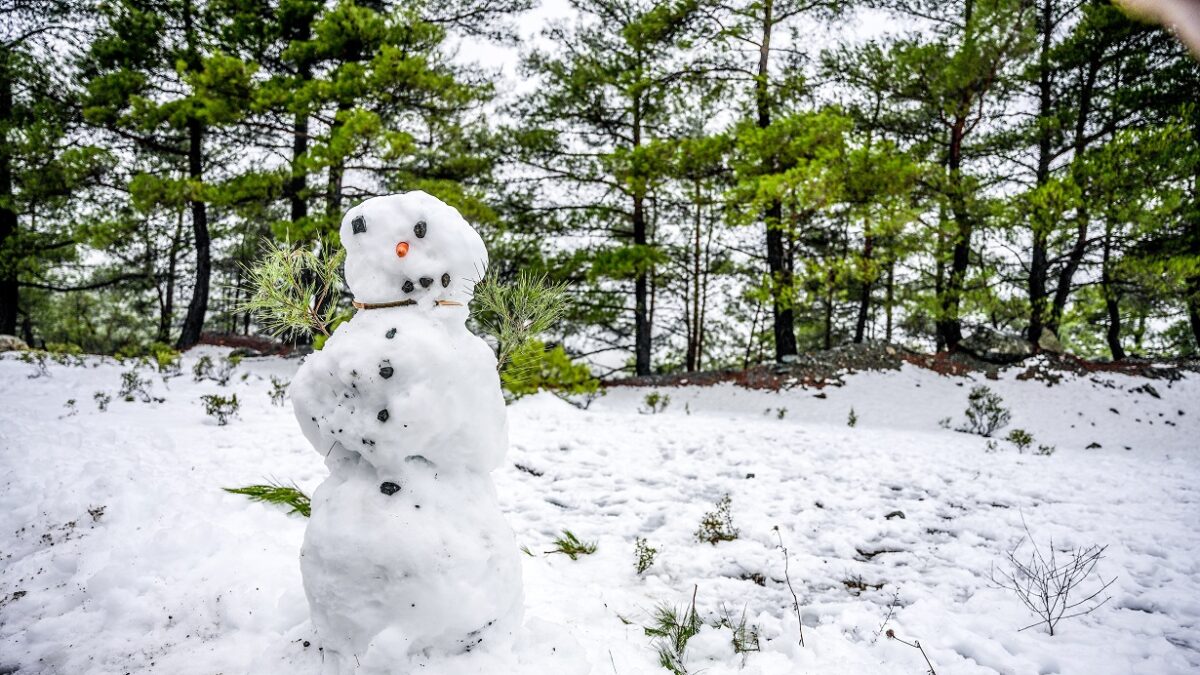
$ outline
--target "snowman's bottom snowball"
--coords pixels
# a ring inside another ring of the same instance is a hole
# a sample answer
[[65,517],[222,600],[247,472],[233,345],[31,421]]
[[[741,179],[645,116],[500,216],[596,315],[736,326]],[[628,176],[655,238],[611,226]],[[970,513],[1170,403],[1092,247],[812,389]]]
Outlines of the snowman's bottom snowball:
[[539,619],[530,619],[512,639],[483,644],[469,652],[454,655],[408,656],[403,643],[389,643],[381,636],[357,664],[353,662],[340,670],[338,665],[326,660],[323,675],[406,675],[410,674],[431,675],[587,675],[591,670],[585,651],[564,627]]
[[327,662],[336,660],[347,674],[371,655],[385,650],[392,661],[405,655],[452,655],[511,640],[522,623],[521,568],[517,546],[499,508],[489,475],[469,472],[443,473],[425,462],[414,461],[402,471],[379,474],[366,464],[350,475],[331,475],[317,490],[301,553],[301,569],[314,625]]

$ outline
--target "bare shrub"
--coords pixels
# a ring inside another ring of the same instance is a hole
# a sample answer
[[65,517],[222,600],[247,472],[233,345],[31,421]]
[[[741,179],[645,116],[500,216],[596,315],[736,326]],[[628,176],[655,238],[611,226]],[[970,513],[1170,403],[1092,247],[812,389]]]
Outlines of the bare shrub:
[[[1115,578],[1105,581],[1094,571],[1107,546],[1094,545],[1058,551],[1051,540],[1045,552],[1038,546],[1026,525],[1026,535],[1006,556],[1008,570],[992,570],[991,580],[999,587],[1013,592],[1039,620],[1019,630],[1045,625],[1050,635],[1054,635],[1058,623],[1063,619],[1089,614],[1108,601],[1108,597],[1096,602],[1097,598],[1114,583]],[[1090,593],[1082,587],[1096,574],[1098,585]],[[1027,555],[1020,553],[1027,540],[1032,549]]]

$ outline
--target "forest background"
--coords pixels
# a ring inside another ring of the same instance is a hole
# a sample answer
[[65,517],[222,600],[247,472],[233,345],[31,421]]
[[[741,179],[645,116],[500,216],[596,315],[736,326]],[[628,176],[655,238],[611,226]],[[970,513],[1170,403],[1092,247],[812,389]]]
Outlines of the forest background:
[[329,254],[344,210],[373,195],[423,189],[456,207],[482,232],[500,280],[527,270],[569,284],[570,310],[539,345],[551,360],[587,362],[598,375],[693,371],[790,360],[801,352],[875,340],[923,350],[953,350],[971,333],[989,328],[1091,358],[1194,356],[1200,347],[1200,66],[1170,33],[1098,0],[585,0],[537,5],[534,0],[459,0],[393,3],[371,0],[4,0],[0,19],[0,331],[53,350],[132,354],[197,344],[206,333],[255,335],[258,327],[238,308],[251,292],[246,271],[269,241]]

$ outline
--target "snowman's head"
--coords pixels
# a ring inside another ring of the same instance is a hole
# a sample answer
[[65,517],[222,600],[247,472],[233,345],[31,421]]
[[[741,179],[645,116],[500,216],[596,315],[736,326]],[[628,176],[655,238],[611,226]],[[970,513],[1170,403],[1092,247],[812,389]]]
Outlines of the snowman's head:
[[420,190],[406,193],[372,198],[350,209],[343,218],[340,230],[341,241],[346,250],[345,277],[357,303],[378,304],[409,301],[419,310],[431,310],[465,318],[467,305],[475,285],[485,274],[488,258],[482,239],[454,208]]

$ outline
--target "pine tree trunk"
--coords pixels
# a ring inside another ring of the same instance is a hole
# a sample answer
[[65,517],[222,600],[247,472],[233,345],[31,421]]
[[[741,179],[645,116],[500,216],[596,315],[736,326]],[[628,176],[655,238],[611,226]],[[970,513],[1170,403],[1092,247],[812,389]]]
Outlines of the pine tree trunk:
[[685,371],[690,372],[696,372],[698,359],[701,282],[701,244],[702,240],[701,225],[702,219],[700,197],[700,180],[694,180],[693,206],[694,210],[692,246],[690,302],[688,323],[687,345],[685,357]]
[[[791,300],[792,276],[787,261],[785,237],[782,220],[782,206],[778,199],[772,199],[764,211],[768,271],[770,275],[770,290],[773,302],[772,307],[776,362],[782,362],[786,356],[793,356],[798,353],[795,332],[794,313]],[[770,46],[774,23],[773,10],[773,0],[765,0],[762,6],[762,17],[758,64],[755,83],[756,124],[761,129],[767,129],[771,123],[769,80]],[[772,174],[776,169],[774,159],[766,156],[763,161],[763,173]]]
[[[295,112],[293,120],[292,141],[291,174],[287,190],[290,206],[290,219],[292,223],[297,223],[308,216],[307,180],[308,174],[303,164],[308,147],[309,135],[309,117],[307,112]],[[311,26],[312,16],[305,15],[299,19],[299,25],[289,26],[289,40],[293,42],[304,42],[311,38]],[[312,78],[312,65],[307,59],[298,64],[296,74],[299,81],[308,83]]]
[[1101,288],[1105,303],[1108,322],[1106,333],[1106,340],[1113,361],[1123,360],[1126,356],[1121,341],[1121,317],[1119,309],[1119,300],[1111,273],[1112,227],[1106,232],[1103,243],[1101,283]]
[[[18,223],[17,214],[11,202],[13,193],[12,172],[12,159],[9,152],[8,138],[2,137],[0,141],[0,251],[6,250],[10,239],[16,236]],[[16,335],[19,303],[19,284],[16,261],[0,259],[0,334]],[[8,129],[13,113],[13,75],[9,65],[9,51],[0,45],[0,130]]]
[[951,214],[954,226],[950,266],[940,298],[937,326],[939,344],[952,351],[962,339],[960,311],[963,291],[970,258],[970,245],[973,227],[966,206],[961,170],[965,132],[966,118],[959,116],[951,129],[947,167],[949,172]]
[[[192,218],[192,224],[196,258],[193,292],[177,344],[178,349],[186,349],[198,343],[203,331],[208,306],[211,274],[210,237],[207,216],[206,203],[192,198],[189,202]],[[205,126],[198,118],[193,117],[188,120],[186,127],[188,139],[188,174],[191,181],[198,185],[203,182],[203,146]],[[185,37],[187,45],[187,69],[192,72],[199,71],[201,64],[193,18],[193,6],[191,0],[184,2],[183,16]]]
[[894,278],[895,258],[889,255],[885,296],[886,306],[885,342],[891,344],[893,337],[893,316],[894,294]]
[[182,235],[182,213],[180,213],[171,242],[169,253],[165,297],[161,310],[158,334],[158,341],[169,344],[171,323],[174,310],[174,296],[176,280],[176,270]]
[[[636,275],[635,286],[635,372],[639,377],[651,374],[651,328],[649,319],[648,300],[648,270],[640,269]],[[635,193],[633,200],[633,210],[632,221],[635,246],[643,246],[647,245],[647,227],[644,206],[644,197]]]
[[[210,246],[210,235],[208,227],[206,204],[202,201],[192,199],[190,206],[196,259],[193,292],[176,347],[183,349],[193,346],[199,342],[203,329],[208,306],[211,269]],[[188,154],[189,178],[197,183],[203,180],[203,145],[204,127],[199,120],[193,119],[188,122],[189,149]]]
[[293,140],[291,168],[291,175],[287,189],[290,206],[290,219],[292,223],[297,223],[308,216],[308,203],[305,193],[307,189],[307,171],[300,166],[307,151],[308,139],[308,126],[309,122],[307,114],[297,113],[294,118],[293,127]]
[[[860,345],[864,340],[867,321],[870,308],[870,302],[873,285],[871,279],[864,275],[862,286],[853,342]],[[863,255],[864,266],[869,265],[872,260],[874,243],[874,238],[870,235],[864,236]]]
[[[1041,186],[1048,182],[1051,157],[1052,127],[1050,123],[1053,116],[1051,109],[1051,89],[1049,57],[1052,42],[1053,30],[1053,0],[1043,0],[1038,25],[1041,41],[1039,53],[1039,68],[1038,83],[1039,103],[1038,160],[1036,172],[1036,185]],[[1027,338],[1036,349],[1044,326],[1047,295],[1046,285],[1048,270],[1048,258],[1047,223],[1033,223],[1032,247],[1028,283],[1028,291],[1030,303],[1030,314]]]
[[1188,290],[1189,294],[1187,300],[1188,316],[1194,342],[1196,353],[1200,353],[1200,277],[1194,277],[1189,280]]
[[[645,376],[651,374],[651,317],[648,303],[649,285],[649,270],[643,266],[636,272],[635,284],[635,375]],[[648,244],[648,224],[645,209],[645,196],[642,183],[634,183],[632,193],[632,227],[634,244],[642,251]],[[635,149],[641,145],[642,134],[641,101],[635,98],[633,102],[632,144]]]

